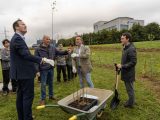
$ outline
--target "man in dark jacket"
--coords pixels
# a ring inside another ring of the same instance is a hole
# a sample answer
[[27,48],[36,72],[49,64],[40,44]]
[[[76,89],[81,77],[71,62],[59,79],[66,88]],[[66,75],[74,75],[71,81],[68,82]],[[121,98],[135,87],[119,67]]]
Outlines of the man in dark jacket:
[[132,37],[131,39],[131,34],[129,33],[123,33],[121,37],[121,42],[124,47],[123,49],[122,56],[121,64],[118,64],[117,66],[120,70],[121,68],[121,79],[124,81],[125,85],[128,95],[129,99],[128,100],[124,105],[125,107],[132,108],[134,106],[135,102],[134,86],[135,76],[135,68],[137,61],[136,49],[132,42],[131,41]]
[[34,80],[35,74],[36,72],[34,63],[42,64],[43,63],[49,63],[53,65],[55,61],[44,58],[38,57],[31,55],[30,51],[25,42],[25,38],[24,35],[25,35],[27,31],[27,27],[26,26],[22,20],[18,20],[13,23],[13,28],[15,33],[11,40],[10,47],[10,54],[11,60],[10,64],[11,64],[10,70],[11,74],[11,79],[13,79],[17,80],[17,88],[18,86],[17,93],[17,97],[16,104],[18,116],[18,120],[32,120],[32,104],[34,96]]
[[[37,71],[37,75],[40,76],[41,84],[41,96],[40,105],[45,105],[46,93],[46,84],[48,84],[49,99],[51,100],[55,100],[56,99],[54,95],[53,81],[54,77],[53,77],[54,75],[53,66],[52,66],[49,64],[40,64],[42,65],[37,64],[36,67]],[[49,58],[47,59],[51,59],[53,60],[58,55],[65,55],[69,53],[66,51],[62,51],[64,52],[59,51],[54,47],[50,44],[51,41],[49,36],[45,35],[43,36],[43,40],[39,47],[35,50],[35,56]]]

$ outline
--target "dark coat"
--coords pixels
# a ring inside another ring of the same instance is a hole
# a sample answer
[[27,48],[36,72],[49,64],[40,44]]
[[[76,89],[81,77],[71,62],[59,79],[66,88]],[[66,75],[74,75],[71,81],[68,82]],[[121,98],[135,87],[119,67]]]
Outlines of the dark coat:
[[[35,51],[34,55],[37,56],[44,58],[42,57],[44,57],[48,59],[52,59],[53,60],[55,55],[55,51],[54,53],[55,49],[53,46],[50,46],[46,47],[41,44]],[[36,71],[38,72],[44,70],[52,69],[53,68],[50,64],[46,63],[44,64],[40,64],[42,65],[36,64]]]
[[19,34],[15,33],[11,40],[10,45],[10,55],[11,61],[10,59],[11,68],[10,66],[11,74],[11,79],[21,80],[22,78],[22,80],[27,79],[32,79],[36,76],[35,75],[36,72],[34,63],[36,63],[40,64],[42,60],[42,58],[31,55],[31,54],[28,47],[27,46],[25,42]]
[[[54,46],[49,45],[48,47],[44,47],[42,44],[35,50],[35,54],[34,55],[39,57],[43,57],[41,58],[46,57],[44,58],[55,60],[56,56],[61,56],[66,55],[69,53],[66,51],[61,51],[57,50]],[[41,64],[35,64],[36,68],[36,70],[37,72],[45,70],[52,69],[53,68],[50,64],[46,63],[44,64],[39,65]]]
[[123,48],[122,56],[121,65],[122,63],[121,75],[121,79],[127,82],[130,82],[135,81],[135,68],[137,61],[137,57],[136,50],[135,46],[131,43],[130,44],[126,46]]

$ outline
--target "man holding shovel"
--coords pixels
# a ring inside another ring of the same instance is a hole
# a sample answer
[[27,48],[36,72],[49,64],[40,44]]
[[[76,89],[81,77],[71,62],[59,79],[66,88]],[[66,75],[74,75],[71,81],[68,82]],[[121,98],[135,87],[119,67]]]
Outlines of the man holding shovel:
[[135,76],[135,68],[137,61],[136,49],[132,42],[131,43],[132,38],[130,33],[123,33],[121,37],[121,42],[123,46],[122,56],[121,63],[122,64],[117,64],[117,66],[120,70],[121,68],[121,79],[124,81],[127,93],[129,98],[127,102],[124,105],[124,107],[128,108],[132,108],[134,106],[135,102],[134,86]]

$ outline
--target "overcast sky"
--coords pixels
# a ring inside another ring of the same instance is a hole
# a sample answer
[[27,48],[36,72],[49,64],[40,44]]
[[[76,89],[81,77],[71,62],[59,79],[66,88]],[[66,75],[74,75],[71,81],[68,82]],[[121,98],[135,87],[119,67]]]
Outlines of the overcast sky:
[[[117,17],[132,17],[136,19],[140,19],[145,20],[145,24],[152,22],[156,22],[160,24],[160,0],[57,0],[56,9],[54,13],[54,37],[69,37],[73,36],[75,32],[78,32],[79,34],[89,32],[93,32],[93,24],[98,21],[103,20],[109,20],[113,19]],[[26,24],[28,28],[28,32],[26,35],[26,41],[29,46],[36,42],[36,39],[42,38],[43,34],[47,34],[51,36],[52,24],[52,13],[51,4],[54,2],[51,0],[0,0],[0,42],[4,37],[4,27],[8,31],[7,34],[9,39],[12,37],[13,33],[12,27],[12,23],[19,18],[23,20]],[[1,47],[1,42],[0,45]]]

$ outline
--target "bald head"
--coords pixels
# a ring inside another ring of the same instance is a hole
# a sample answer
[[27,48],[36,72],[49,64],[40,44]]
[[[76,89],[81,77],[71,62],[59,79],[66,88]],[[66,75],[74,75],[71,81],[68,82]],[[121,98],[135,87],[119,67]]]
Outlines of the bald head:
[[43,37],[43,44],[47,45],[46,46],[50,45],[50,43],[51,41],[49,36],[45,35]]

